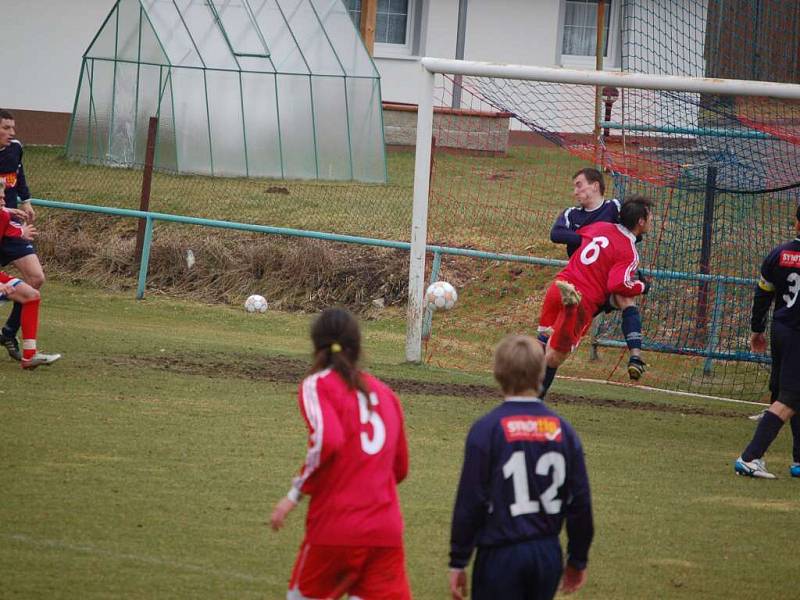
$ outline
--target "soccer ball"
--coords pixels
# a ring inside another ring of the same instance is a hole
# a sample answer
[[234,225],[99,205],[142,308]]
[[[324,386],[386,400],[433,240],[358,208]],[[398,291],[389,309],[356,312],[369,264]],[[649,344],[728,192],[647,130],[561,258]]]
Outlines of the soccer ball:
[[244,305],[245,310],[249,313],[262,313],[266,312],[268,308],[268,304],[266,300],[263,296],[254,294],[248,297],[245,302]]
[[441,309],[450,310],[455,304],[458,297],[456,290],[450,283],[443,281],[438,281],[433,283],[428,287],[425,295],[425,299],[427,306],[435,310]]

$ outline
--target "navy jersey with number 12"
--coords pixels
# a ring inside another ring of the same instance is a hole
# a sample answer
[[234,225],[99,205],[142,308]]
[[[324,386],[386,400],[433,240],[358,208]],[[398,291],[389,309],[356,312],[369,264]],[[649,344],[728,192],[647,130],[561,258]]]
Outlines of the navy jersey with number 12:
[[540,401],[532,398],[507,398],[504,402],[476,422],[467,436],[464,462],[452,522],[450,564],[452,568],[465,568],[475,546],[499,546],[557,536],[566,518],[569,543],[567,552],[570,564],[580,569],[585,567],[593,531],[589,484],[580,439],[570,424]]

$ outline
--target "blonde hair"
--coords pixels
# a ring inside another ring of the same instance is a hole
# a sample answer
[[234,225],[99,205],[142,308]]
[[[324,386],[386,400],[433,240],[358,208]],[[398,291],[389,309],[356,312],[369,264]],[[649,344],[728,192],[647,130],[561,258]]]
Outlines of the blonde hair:
[[544,353],[541,343],[529,336],[517,335],[509,335],[502,340],[495,349],[494,358],[494,375],[505,395],[514,395],[531,389],[538,392],[541,387],[544,370]]

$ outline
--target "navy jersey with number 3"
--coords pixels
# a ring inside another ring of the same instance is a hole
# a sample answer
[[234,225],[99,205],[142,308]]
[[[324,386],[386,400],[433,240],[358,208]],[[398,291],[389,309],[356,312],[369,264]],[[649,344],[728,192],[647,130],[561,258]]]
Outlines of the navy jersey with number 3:
[[791,241],[780,245],[773,249],[766,257],[761,268],[761,275],[754,299],[751,327],[753,332],[765,332],[768,309],[774,297],[775,304],[773,315],[773,320],[795,330],[800,330],[800,261],[800,236]]
[[450,567],[465,568],[475,547],[503,546],[532,540],[557,537],[566,518],[569,538],[568,553],[569,563],[579,569],[585,568],[593,532],[589,484],[581,442],[571,425],[540,401],[529,398],[509,398],[474,424],[467,437],[464,462],[452,520]]

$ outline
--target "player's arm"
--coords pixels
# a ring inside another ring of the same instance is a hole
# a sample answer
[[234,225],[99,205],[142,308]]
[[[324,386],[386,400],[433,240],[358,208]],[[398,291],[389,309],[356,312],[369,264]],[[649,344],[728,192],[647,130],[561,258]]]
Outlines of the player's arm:
[[35,218],[35,212],[31,203],[31,194],[27,184],[22,161],[22,150],[20,150],[20,160],[17,175],[17,180],[16,189],[18,197],[18,205],[20,209],[26,213],[26,217],[29,222],[33,222]]
[[488,449],[481,442],[474,426],[467,437],[464,460],[453,513],[450,544],[450,561],[449,565],[451,569],[464,569],[469,562],[479,532],[484,524],[489,498],[490,464]]
[[638,258],[632,250],[629,249],[618,254],[613,265],[609,272],[607,283],[607,289],[610,294],[617,294],[628,297],[634,297],[643,294],[646,289],[646,284],[637,278]]
[[764,334],[766,327],[769,310],[775,296],[775,286],[772,282],[773,277],[772,273],[773,267],[777,259],[778,252],[772,251],[765,259],[762,265],[759,279],[754,292],[751,315],[751,335],[750,344],[753,351],[762,352],[766,351],[766,338]]
[[594,534],[594,530],[589,481],[582,446],[576,434],[572,432],[570,437],[573,439],[570,464],[568,472],[569,499],[566,509],[566,527],[568,539],[567,552],[567,566],[565,572],[562,590],[568,593],[578,590],[585,582],[589,551]]
[[571,207],[562,212],[556,220],[551,229],[550,239],[554,243],[565,244],[570,248],[576,248],[580,246],[582,241],[581,236],[572,229],[572,224],[569,219],[570,213],[575,209]]

